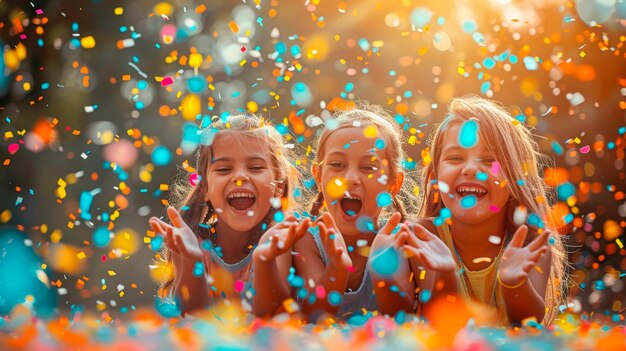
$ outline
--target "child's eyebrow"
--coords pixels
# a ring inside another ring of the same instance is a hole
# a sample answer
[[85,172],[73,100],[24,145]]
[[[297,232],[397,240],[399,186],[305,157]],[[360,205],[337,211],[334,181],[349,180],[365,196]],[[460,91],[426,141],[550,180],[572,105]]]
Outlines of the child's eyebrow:
[[443,148],[442,153],[446,152],[447,151],[453,151],[462,150],[462,148],[456,145],[451,145],[453,146],[447,146]]

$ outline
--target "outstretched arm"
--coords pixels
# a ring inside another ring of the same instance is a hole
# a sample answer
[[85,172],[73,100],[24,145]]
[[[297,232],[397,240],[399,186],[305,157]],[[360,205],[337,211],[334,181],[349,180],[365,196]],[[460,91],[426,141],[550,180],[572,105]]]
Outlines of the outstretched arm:
[[[379,311],[383,314],[390,315],[394,315],[401,310],[412,313],[415,286],[411,277],[411,272],[409,264],[402,251],[408,237],[408,226],[404,223],[399,231],[393,235],[391,234],[396,226],[400,223],[401,217],[399,213],[394,213],[378,233],[375,238],[371,248],[371,254],[368,266],[373,283]],[[397,255],[398,261],[398,266],[396,270],[387,274],[376,267],[380,266],[383,267],[388,264],[387,257]],[[397,287],[399,291],[392,291],[393,286]]]
[[253,255],[253,268],[254,272],[253,285],[256,294],[253,299],[253,313],[259,317],[268,317],[274,314],[280,307],[282,302],[290,296],[290,290],[286,280],[292,261],[291,249],[295,242],[304,236],[310,224],[310,220],[306,219],[299,225],[295,217],[289,217],[284,221],[276,225],[265,233],[261,239]]
[[511,323],[521,323],[525,318],[534,317],[540,323],[545,315],[545,303],[544,298],[550,271],[551,256],[546,242],[551,232],[545,231],[525,246],[522,246],[529,228],[523,224],[516,232],[503,254],[499,267],[497,278],[506,307],[507,317]]
[[200,246],[199,239],[187,225],[181,217],[177,210],[172,207],[168,207],[167,214],[172,224],[168,224],[155,217],[151,218],[149,222],[153,230],[164,235],[164,241],[169,250],[172,252],[175,278],[174,283],[174,293],[179,299],[181,310],[183,315],[194,310],[205,308],[208,304],[209,300],[207,278],[202,269],[201,274],[194,274],[196,262],[204,263],[205,256]]

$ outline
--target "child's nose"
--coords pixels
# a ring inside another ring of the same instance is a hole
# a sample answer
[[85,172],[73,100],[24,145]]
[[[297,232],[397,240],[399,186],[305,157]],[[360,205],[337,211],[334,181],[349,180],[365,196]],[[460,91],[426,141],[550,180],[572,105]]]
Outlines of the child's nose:
[[463,171],[462,169],[462,174],[465,175],[472,177],[475,177],[478,171],[477,166],[478,168],[478,164],[476,161],[472,160],[468,160],[468,161],[464,166]]
[[355,184],[359,183],[360,181],[358,170],[352,168],[348,168],[346,171],[345,176],[346,181],[348,185]]

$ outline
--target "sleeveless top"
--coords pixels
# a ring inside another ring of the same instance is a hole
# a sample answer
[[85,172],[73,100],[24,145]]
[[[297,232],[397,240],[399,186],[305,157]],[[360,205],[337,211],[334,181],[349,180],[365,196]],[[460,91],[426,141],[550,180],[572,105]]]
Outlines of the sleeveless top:
[[[374,286],[367,269],[365,269],[361,283],[358,289],[354,291],[347,291],[343,293],[342,300],[339,306],[337,316],[343,319],[347,319],[353,316],[363,315],[362,309],[369,311],[377,311],[377,304],[376,297],[374,294]],[[324,265],[328,265],[328,258],[319,234],[312,234],[321,255]]]
[[252,262],[252,250],[241,260],[235,263],[226,263],[220,255],[211,246],[205,256],[204,262],[210,300],[210,306],[227,299],[233,301],[240,301],[245,309],[251,305],[251,300],[252,294],[248,293],[252,288],[253,269]]
[[497,315],[496,323],[502,325],[506,325],[510,324],[507,317],[505,304],[497,280],[497,273],[501,257],[508,240],[505,240],[498,254],[488,267],[477,271],[472,271],[466,268],[455,248],[448,224],[446,222],[441,226],[436,226],[439,236],[453,254],[457,267],[463,295],[467,301],[475,301],[496,309]]

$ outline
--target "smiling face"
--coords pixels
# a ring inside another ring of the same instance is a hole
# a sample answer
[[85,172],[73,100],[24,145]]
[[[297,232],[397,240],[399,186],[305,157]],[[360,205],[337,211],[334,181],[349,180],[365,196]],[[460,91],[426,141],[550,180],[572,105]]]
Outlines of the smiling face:
[[269,151],[265,145],[259,142],[257,136],[246,133],[235,132],[219,132],[211,146],[212,158],[205,179],[208,188],[206,200],[210,201],[217,215],[219,226],[224,224],[236,231],[245,232],[260,224],[267,215],[271,207],[270,198],[281,195],[276,193],[276,181],[270,160]]
[[[462,147],[459,139],[462,123],[452,122],[449,126],[442,143],[442,150],[437,169],[439,188],[444,205],[451,211],[453,221],[459,221],[470,224],[475,224],[486,220],[497,214],[502,215],[506,214],[506,207],[510,192],[504,181],[504,176],[498,162],[490,152],[482,139],[476,131],[477,143],[471,148]],[[444,193],[447,184],[448,194]]]
[[360,233],[356,226],[356,221],[360,216],[365,215],[369,217],[376,223],[381,211],[377,204],[377,196],[383,192],[390,192],[390,186],[394,181],[386,178],[390,176],[389,166],[383,161],[387,156],[385,150],[374,150],[376,138],[370,138],[364,137],[364,127],[349,127],[336,130],[325,141],[323,149],[323,158],[316,175],[317,186],[322,192],[329,211],[335,220],[340,231],[346,235],[356,235]]

